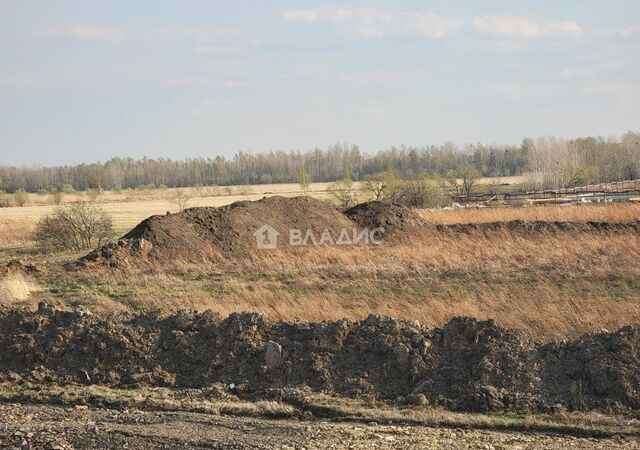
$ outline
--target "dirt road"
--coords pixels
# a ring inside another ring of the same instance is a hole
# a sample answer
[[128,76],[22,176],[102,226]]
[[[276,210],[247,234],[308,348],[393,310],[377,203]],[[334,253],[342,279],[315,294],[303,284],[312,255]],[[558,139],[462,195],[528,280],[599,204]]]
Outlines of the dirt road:
[[166,448],[200,449],[285,448],[295,449],[354,448],[388,449],[397,448],[527,449],[536,448],[558,449],[607,448],[640,448],[640,440],[629,438],[600,439],[515,432],[507,432],[385,425],[370,423],[334,423],[323,421],[308,422],[285,420],[271,420],[181,412],[166,412],[100,409],[84,407],[67,408],[42,405],[3,404],[0,408],[0,444],[1,448],[42,449],[56,450],[89,448],[96,449],[147,449]]

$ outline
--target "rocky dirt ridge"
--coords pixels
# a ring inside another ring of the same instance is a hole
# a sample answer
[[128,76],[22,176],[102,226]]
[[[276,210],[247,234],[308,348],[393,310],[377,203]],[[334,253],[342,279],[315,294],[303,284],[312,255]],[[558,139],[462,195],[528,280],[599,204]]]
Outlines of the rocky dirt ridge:
[[233,314],[224,319],[212,312],[198,313],[187,311],[164,317],[154,313],[138,315],[122,314],[99,317],[83,312],[64,312],[41,305],[36,312],[12,310],[0,316],[0,381],[19,382],[24,379],[38,382],[103,384],[120,386],[151,385],[156,386],[201,387],[222,383],[238,395],[276,397],[284,389],[296,388],[360,398],[373,398],[402,403],[441,405],[452,410],[473,411],[552,411],[565,409],[640,410],[640,334],[637,327],[627,326],[615,332],[590,333],[570,341],[539,343],[518,332],[503,329],[491,321],[481,321],[462,317],[453,319],[441,328],[427,329],[414,322],[375,316],[356,322],[344,320],[333,322],[272,322],[255,313]]

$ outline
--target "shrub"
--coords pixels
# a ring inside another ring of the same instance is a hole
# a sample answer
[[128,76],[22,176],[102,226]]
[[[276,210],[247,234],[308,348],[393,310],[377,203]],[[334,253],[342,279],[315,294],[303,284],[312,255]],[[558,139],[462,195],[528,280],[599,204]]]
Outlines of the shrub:
[[425,177],[415,179],[407,180],[398,183],[393,187],[388,196],[392,201],[411,207],[419,208],[436,207],[441,206],[447,202],[447,196],[435,181]]
[[22,189],[19,189],[14,192],[13,196],[15,204],[20,207],[25,206],[29,203],[29,197],[26,191]]
[[60,190],[56,189],[53,189],[52,192],[53,199],[55,204],[58,205],[62,202],[64,194],[64,192]]
[[46,216],[39,221],[36,227],[34,239],[44,247],[59,250],[83,250],[97,248],[114,235],[111,217],[100,208],[86,203],[77,203],[55,209],[53,216]]
[[100,190],[91,188],[86,191],[86,195],[88,196],[90,200],[95,202],[99,197],[100,195]]

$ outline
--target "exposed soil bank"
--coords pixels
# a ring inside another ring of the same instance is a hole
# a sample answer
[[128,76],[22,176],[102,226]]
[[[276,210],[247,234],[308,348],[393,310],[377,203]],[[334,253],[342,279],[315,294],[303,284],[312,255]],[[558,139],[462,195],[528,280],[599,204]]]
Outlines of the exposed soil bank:
[[99,317],[80,312],[61,312],[41,305],[37,312],[11,311],[0,316],[0,381],[82,382],[124,386],[142,384],[161,386],[200,387],[223,383],[239,394],[274,396],[281,388],[304,388],[352,397],[373,398],[415,404],[438,404],[454,410],[475,411],[555,411],[563,408],[608,410],[640,409],[640,334],[637,327],[627,326],[614,333],[587,334],[572,342],[535,343],[523,334],[503,329],[491,322],[456,317],[442,328],[424,329],[417,323],[373,316],[359,322],[284,323],[267,321],[259,313],[234,314],[224,319],[213,313],[182,312],[168,317],[123,314]]

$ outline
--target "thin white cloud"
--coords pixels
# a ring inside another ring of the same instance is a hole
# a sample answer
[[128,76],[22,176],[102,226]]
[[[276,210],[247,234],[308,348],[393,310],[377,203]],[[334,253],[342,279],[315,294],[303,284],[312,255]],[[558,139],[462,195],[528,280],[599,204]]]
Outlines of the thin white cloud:
[[575,21],[564,21],[556,22],[552,21],[536,22],[526,17],[503,15],[496,15],[492,16],[485,16],[475,17],[471,23],[473,28],[481,34],[521,39],[544,38],[553,38],[572,37],[579,36],[582,32],[581,28]]
[[329,23],[340,32],[346,32],[363,37],[381,37],[394,32],[406,32],[432,39],[440,39],[463,30],[509,39],[560,38],[576,37],[582,34],[582,28],[574,21],[538,21],[525,17],[506,15],[489,15],[475,17],[469,20],[453,17],[448,17],[432,12],[405,12],[393,13],[388,11],[372,9],[322,9],[320,10],[286,10],[281,13],[282,19],[289,22],[322,22]]
[[284,10],[281,14],[282,19],[286,21],[291,21],[314,22],[319,19],[319,15],[317,11],[313,10]]
[[241,29],[226,28],[184,27],[168,27],[137,31],[125,30],[120,28],[96,24],[71,24],[73,25],[49,27],[46,31],[50,35],[74,39],[85,40],[120,41],[126,38],[137,40],[188,41],[192,41],[199,44],[228,41],[240,38],[242,34]]
[[480,87],[477,91],[481,96],[485,96],[495,98],[507,100],[518,100],[535,97],[535,98],[552,97],[557,96],[561,91],[561,87],[551,84],[519,84],[505,83],[501,84],[484,86]]
[[619,33],[623,36],[627,37],[631,37],[637,34],[640,34],[640,26],[636,26],[634,27],[630,27],[620,30],[621,31]]
[[194,48],[194,53],[203,54],[226,55],[239,55],[244,53],[244,48],[237,46],[198,46]]
[[389,12],[371,9],[339,9],[307,10],[286,10],[281,13],[282,19],[286,21],[313,22],[325,22],[333,24],[339,32],[354,34],[358,36],[367,38],[374,37],[381,37],[386,34],[393,20],[393,15]]
[[580,79],[592,79],[595,73],[595,70],[587,68],[574,69],[570,68],[565,68],[562,72],[562,80],[572,81]]
[[169,41],[191,40],[202,44],[211,42],[228,40],[238,38],[241,34],[241,30],[233,28],[215,28],[193,27],[172,27],[168,28],[161,28],[152,30],[144,34],[144,38],[153,40],[154,39]]
[[563,80],[573,81],[578,80],[589,80],[597,78],[601,79],[606,78],[607,73],[615,72],[621,70],[624,66],[624,62],[617,59],[613,59],[611,60],[607,60],[597,64],[593,62],[586,67],[568,67],[564,69],[561,74]]
[[373,38],[386,36],[393,21],[393,16],[390,12],[368,9],[331,9],[322,11],[321,18],[338,25],[341,32],[349,33],[365,38]]
[[418,34],[426,37],[439,39],[444,37],[452,32],[456,31],[464,25],[465,21],[461,19],[448,18],[434,13],[405,13],[404,16],[408,20],[407,29]]
[[73,24],[75,25],[50,27],[48,30],[49,34],[56,36],[82,40],[88,40],[109,41],[113,42],[123,40],[127,34],[124,31],[118,28],[96,24]]

